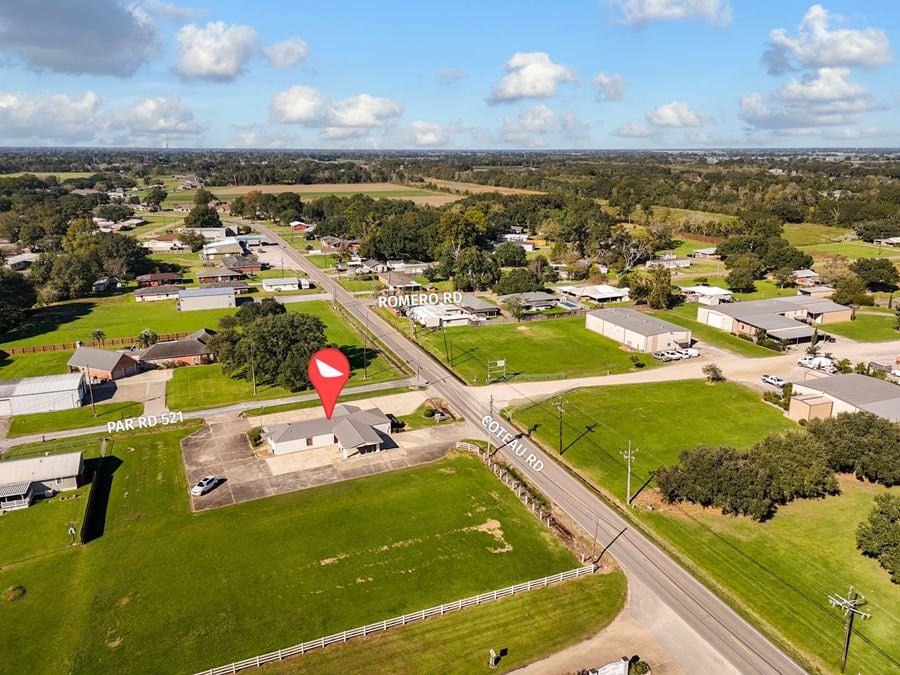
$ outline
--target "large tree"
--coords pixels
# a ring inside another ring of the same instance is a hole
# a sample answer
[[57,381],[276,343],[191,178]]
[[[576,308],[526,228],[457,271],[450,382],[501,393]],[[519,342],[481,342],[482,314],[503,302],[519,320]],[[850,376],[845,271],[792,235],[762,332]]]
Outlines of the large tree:
[[205,204],[201,204],[193,207],[184,220],[184,226],[192,228],[217,228],[222,226],[218,212],[213,208]]
[[897,269],[890,260],[883,258],[860,258],[850,265],[850,269],[863,281],[870,290],[877,291],[889,291],[896,290],[900,276]]
[[859,524],[856,533],[857,548],[866,555],[877,559],[880,565],[890,573],[892,582],[900,585],[900,495],[885,493],[876,496],[873,507],[866,521]]
[[521,268],[516,268],[503,274],[498,282],[494,287],[494,292],[499,295],[506,295],[540,290],[543,286],[542,282],[534,273],[527,269]]
[[465,291],[486,290],[492,287],[500,278],[500,271],[496,261],[489,253],[474,247],[470,247],[460,252],[456,260],[454,268],[454,286],[456,290]]
[[502,242],[496,248],[494,254],[498,264],[502,267],[522,267],[526,265],[527,261],[526,253],[523,247],[517,243],[513,242]]
[[18,273],[5,268],[0,267],[0,331],[8,331],[20,325],[24,319],[28,311],[37,301],[37,295],[33,286],[29,279]]

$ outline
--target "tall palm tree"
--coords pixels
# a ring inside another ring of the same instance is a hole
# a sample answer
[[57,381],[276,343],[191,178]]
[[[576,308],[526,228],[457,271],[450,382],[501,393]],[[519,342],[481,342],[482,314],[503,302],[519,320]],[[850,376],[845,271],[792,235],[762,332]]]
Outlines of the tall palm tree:
[[158,335],[153,331],[149,329],[143,329],[137,337],[137,346],[143,349],[148,348],[158,341]]
[[90,332],[89,336],[92,341],[96,343],[103,343],[106,337],[105,332],[99,329],[95,329]]

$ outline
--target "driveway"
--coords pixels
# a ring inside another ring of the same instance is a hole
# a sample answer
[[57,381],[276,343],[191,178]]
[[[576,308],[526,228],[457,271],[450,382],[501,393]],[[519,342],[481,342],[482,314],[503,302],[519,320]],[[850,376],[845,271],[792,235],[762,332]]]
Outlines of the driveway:
[[144,403],[144,415],[157,415],[168,411],[166,404],[166,384],[172,377],[174,371],[169,369],[155,369],[134,376],[94,386],[94,394],[96,402],[103,402],[116,403],[134,401]]

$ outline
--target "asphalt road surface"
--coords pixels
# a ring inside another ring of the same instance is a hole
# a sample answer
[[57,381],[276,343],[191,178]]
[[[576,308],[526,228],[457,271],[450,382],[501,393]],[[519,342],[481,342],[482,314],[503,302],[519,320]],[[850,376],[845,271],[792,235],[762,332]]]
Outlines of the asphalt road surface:
[[[744,673],[804,673],[803,669],[690,575],[677,563],[634,528],[619,514],[551,459],[535,444],[525,437],[516,440],[517,450],[512,452],[509,445],[499,451],[559,507],[567,513],[591,536],[598,526],[597,546],[609,545],[609,551],[625,571],[633,590],[636,584],[646,588],[671,610],[726,662],[717,672],[731,669]],[[331,291],[335,299],[376,336],[466,418],[478,424],[490,411],[442,366],[417,346],[413,344],[375,313],[368,310],[365,301],[347,292],[273,231],[257,223],[252,225],[277,244],[324,290]],[[689,672],[711,672],[698,662],[687,661],[683,651],[679,663]],[[518,432],[501,422],[500,437]],[[667,648],[678,649],[678,645],[670,643]]]

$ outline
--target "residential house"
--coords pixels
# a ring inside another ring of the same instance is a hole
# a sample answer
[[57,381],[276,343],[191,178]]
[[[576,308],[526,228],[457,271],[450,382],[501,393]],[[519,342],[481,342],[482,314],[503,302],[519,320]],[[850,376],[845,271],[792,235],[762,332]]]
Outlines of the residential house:
[[686,302],[696,302],[705,305],[715,305],[733,302],[733,294],[730,290],[713,286],[707,286],[700,285],[696,286],[684,286],[680,289]]
[[204,270],[197,272],[198,283],[202,285],[215,282],[234,281],[244,278],[244,274],[242,272],[224,268],[213,268],[215,269]]
[[165,285],[179,284],[184,282],[182,274],[178,273],[165,272],[163,273],[153,273],[141,275],[135,278],[139,288],[160,286]]
[[205,365],[215,361],[215,354],[208,344],[210,338],[215,335],[215,331],[203,328],[179,340],[158,342],[139,354],[138,360],[143,367],[156,367],[169,368],[177,366]]
[[500,308],[496,305],[484,299],[472,294],[467,293],[462,296],[461,302],[456,303],[458,307],[472,315],[484,319],[499,316],[500,312]]
[[98,382],[115,380],[138,374],[140,370],[138,361],[123,352],[79,346],[66,363],[71,371],[85,373],[89,381]]
[[300,287],[300,279],[297,277],[286,277],[282,278],[272,278],[263,280],[263,290],[266,292],[291,291],[297,291]]
[[419,275],[423,274],[430,264],[414,260],[389,260],[386,262],[387,270],[402,273],[409,275]]
[[440,328],[467,325],[475,321],[483,320],[457,306],[443,303],[438,304],[418,305],[409,308],[406,315],[426,328]]
[[236,307],[235,289],[231,288],[198,288],[181,290],[179,294],[177,307],[178,311],[189,311],[209,309],[224,309]]
[[900,422],[900,386],[887,381],[860,374],[839,374],[838,375],[794,383],[788,414],[794,420],[826,419],[844,412],[865,412],[873,414],[895,423]]
[[390,271],[378,274],[378,279],[387,286],[388,290],[397,293],[403,293],[414,292],[422,290],[421,284],[403,273]]
[[39,254],[31,252],[25,252],[8,257],[5,264],[7,267],[13,271],[23,271],[31,267],[32,264],[36,261],[39,256]]
[[873,243],[877,245],[884,246],[900,246],[900,236],[894,236],[874,240]]
[[289,224],[291,230],[295,232],[310,233],[314,231],[316,227],[316,224],[310,224],[300,221],[291,221]]
[[241,272],[246,275],[259,273],[264,267],[254,255],[235,256],[227,255],[222,258],[222,266],[233,271]]
[[35,499],[52,496],[58,492],[78,489],[85,472],[83,455],[80,451],[61,454],[46,454],[34,457],[0,462],[0,513],[29,507]]
[[250,293],[251,289],[248,283],[244,281],[220,281],[202,284],[202,288],[222,288],[235,290],[234,291],[236,295],[242,295]]
[[179,240],[179,235],[175,233],[164,233],[153,238],[147,241],[142,245],[153,253],[169,253],[183,250],[185,248],[183,243]]
[[134,292],[135,302],[148,302],[166,300],[177,300],[179,291],[185,288],[181,285],[168,285],[148,286],[139,288]]
[[554,295],[541,291],[520,293],[504,295],[497,297],[502,306],[514,298],[520,301],[524,310],[529,311],[541,311],[554,308],[558,305],[560,298]]
[[816,286],[799,287],[797,290],[797,294],[814,298],[830,298],[835,291],[834,287],[826,285],[814,285]]
[[691,267],[691,258],[684,257],[680,257],[672,253],[666,253],[648,261],[644,264],[646,269],[665,269],[672,270]]
[[632,349],[646,353],[689,347],[692,340],[691,331],[685,328],[629,308],[616,307],[597,310],[588,313],[585,318],[585,328],[621,343]]
[[705,247],[692,251],[694,252],[687,254],[694,259],[713,260],[717,260],[721,258],[716,252],[718,247]]
[[236,233],[232,227],[228,226],[217,228],[178,228],[177,232],[188,231],[202,235],[208,242],[212,242],[224,240],[230,237],[234,237]]
[[234,238],[227,238],[219,241],[214,241],[204,245],[201,252],[200,257],[207,260],[213,259],[217,257],[232,256],[242,256],[246,254],[247,250],[244,243]]
[[274,454],[279,455],[335,445],[343,458],[383,451],[390,440],[391,421],[379,408],[364,410],[352,405],[337,405],[331,419],[319,418],[303,421],[269,425],[263,428],[263,437]]
[[815,271],[808,269],[799,269],[794,271],[791,275],[795,283],[799,286],[815,286],[820,284],[820,277]]
[[88,386],[83,373],[69,373],[65,374],[23,378],[0,381],[0,417],[80,408],[87,393]]
[[598,303],[621,302],[626,302],[630,300],[628,287],[620,288],[604,284],[597,284],[578,287],[574,286],[559,286],[555,290],[564,294],[580,299],[588,299]]

